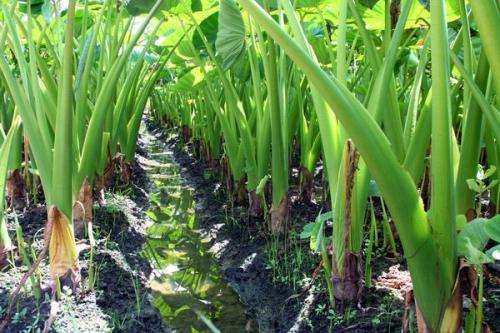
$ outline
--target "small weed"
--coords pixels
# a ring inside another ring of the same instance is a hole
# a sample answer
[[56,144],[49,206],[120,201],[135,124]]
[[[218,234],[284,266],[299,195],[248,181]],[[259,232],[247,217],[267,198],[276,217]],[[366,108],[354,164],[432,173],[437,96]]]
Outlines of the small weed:
[[309,284],[312,272],[317,265],[318,258],[311,253],[309,247],[305,246],[301,241],[300,235],[292,230],[285,239],[273,236],[268,243],[265,250],[266,254],[266,268],[271,269],[274,283],[282,283],[291,286],[294,291],[299,290]]
[[17,323],[22,322],[26,316],[28,308],[22,308],[20,311],[16,312],[12,318],[12,323],[16,324]]

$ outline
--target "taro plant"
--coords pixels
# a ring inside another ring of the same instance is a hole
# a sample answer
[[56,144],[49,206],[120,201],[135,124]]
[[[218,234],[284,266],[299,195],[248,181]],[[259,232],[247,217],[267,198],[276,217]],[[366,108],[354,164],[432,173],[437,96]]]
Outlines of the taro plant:
[[[28,50],[30,62],[25,59],[20,37],[20,32],[14,22],[15,17],[4,8],[4,13],[5,24],[2,31],[5,37],[9,32],[9,39],[12,44],[12,50],[18,63],[22,80],[22,85],[17,81],[10,69],[4,50],[0,56],[0,68],[21,117],[33,154],[45,192],[48,216],[47,229],[51,230],[50,239],[50,250],[51,276],[56,278],[65,274],[70,270],[76,269],[76,260],[77,254],[71,222],[72,210],[72,173],[73,169],[72,148],[72,125],[73,103],[72,91],[73,77],[73,49],[75,1],[69,3],[65,33],[64,47],[59,79],[61,84],[56,94],[58,102],[55,114],[50,114],[50,108],[43,108],[42,90],[38,84],[38,79],[36,71],[35,47],[31,35],[32,23],[31,16],[28,16],[28,28],[25,32],[28,40]],[[53,127],[54,136],[50,135],[49,126]],[[53,121],[50,125],[48,120],[51,116]],[[1,39],[5,44],[5,38]]]
[[[55,18],[54,25],[41,23],[31,15],[29,5],[26,17],[27,25],[19,24],[22,19],[13,6],[9,9],[4,7],[0,42],[4,46],[0,51],[0,70],[6,87],[21,118],[30,149],[30,163],[36,168],[43,187],[48,214],[47,228],[50,232],[50,249],[51,275],[54,279],[64,275],[70,270],[77,271],[77,253],[74,234],[73,214],[77,221],[81,215],[87,223],[92,210],[92,188],[97,174],[102,173],[110,154],[117,151],[116,145],[120,142],[120,149],[128,156],[134,151],[140,119],[148,96],[157,77],[156,70],[151,76],[143,63],[145,52],[141,53],[132,73],[127,76],[126,67],[134,48],[163,1],[159,0],[132,33],[132,18],[124,20],[124,11],[114,12],[114,1],[107,1],[93,13],[86,2],[83,8],[71,0],[64,16],[57,17],[59,11],[54,7]],[[83,15],[83,22],[79,30],[75,29],[75,14],[77,10]],[[15,62],[20,74],[11,71],[11,67]],[[103,15],[107,10],[110,19],[104,22]],[[146,79],[146,85],[138,84],[138,78]],[[44,33],[37,35],[33,33],[38,27]],[[125,102],[130,111],[122,112]],[[116,108],[110,109],[117,97]],[[117,89],[119,83],[123,83],[122,90]],[[64,39],[60,40],[60,33],[64,33]],[[130,90],[131,83],[135,84],[134,89]],[[95,25],[88,23],[96,19]]]
[[[458,266],[456,220],[457,216],[455,184],[455,154],[460,153],[452,121],[452,112],[450,98],[450,54],[444,0],[434,0],[430,1],[430,39],[432,94],[430,107],[431,123],[431,159],[429,174],[431,183],[430,210],[426,211],[417,186],[420,176],[412,180],[411,172],[404,160],[404,153],[398,150],[394,140],[403,136],[397,132],[384,132],[377,122],[377,108],[384,93],[391,91],[390,82],[394,59],[390,54],[396,50],[390,45],[385,59],[380,59],[376,50],[372,49],[372,60],[379,63],[380,68],[374,87],[376,94],[373,102],[366,107],[341,83],[341,78],[327,74],[301,45],[291,37],[285,29],[267,13],[265,9],[252,0],[239,0],[240,4],[259,25],[284,51],[305,74],[313,87],[318,90],[345,129],[346,133],[353,141],[371,176],[376,182],[387,204],[398,231],[412,278],[416,301],[427,328],[432,331],[455,331],[460,324],[461,300],[457,276]],[[494,35],[498,13],[493,1],[485,1],[491,5],[488,15],[475,17],[479,27],[483,26]],[[382,114],[382,119],[397,120],[392,131],[403,127],[398,114],[386,114],[390,108]],[[492,47],[491,35],[481,40],[487,54]],[[427,138],[419,133],[414,135],[411,141],[420,140],[415,143],[427,145]],[[477,89],[474,98],[483,103],[484,93]],[[403,1],[402,8],[411,6],[411,1]],[[367,37],[364,45],[369,49],[371,37]],[[322,132],[322,142],[332,140]],[[493,113],[491,119],[497,116],[494,108],[486,110]],[[491,65],[492,77],[496,76],[495,66]],[[394,36],[392,40],[396,46],[398,41]],[[496,145],[494,135],[492,142],[494,149]],[[349,1],[355,12],[354,1]],[[488,126],[497,126],[489,120]],[[489,59],[496,60],[491,52]]]
[[[6,198],[10,206],[17,209],[24,207],[26,202],[26,188],[27,184],[24,180],[22,167],[23,139],[23,130],[18,130],[13,140],[9,160],[6,184]],[[2,136],[6,136],[6,134],[9,130],[14,118],[14,112],[15,108],[7,89],[3,85],[0,89],[0,95],[2,96],[2,100],[0,104],[0,122],[2,125],[0,129],[2,132]]]
[[16,115],[12,121],[11,126],[6,136],[0,135],[2,141],[0,144],[0,267],[4,265],[8,254],[12,249],[12,242],[7,230],[7,226],[4,214],[5,202],[5,196],[6,182],[10,157],[12,154],[15,138],[20,127],[20,118]]

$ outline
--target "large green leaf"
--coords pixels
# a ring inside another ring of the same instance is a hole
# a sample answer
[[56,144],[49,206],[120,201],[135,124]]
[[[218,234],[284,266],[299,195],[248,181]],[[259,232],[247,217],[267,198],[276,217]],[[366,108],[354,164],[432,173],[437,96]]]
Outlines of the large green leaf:
[[480,265],[485,263],[489,263],[493,261],[493,258],[489,255],[481,251],[474,246],[469,238],[466,238],[463,244],[459,244],[459,248],[460,254],[466,258],[469,263],[476,265]]
[[458,241],[459,253],[463,254],[462,250],[466,244],[466,239],[470,239],[472,245],[477,248],[482,250],[488,241],[489,237],[485,230],[485,222],[489,220],[487,220],[482,218],[478,218],[470,222],[464,226],[463,230],[459,233],[458,237]]
[[184,36],[185,32],[190,30],[193,26],[192,19],[196,21],[197,24],[201,24],[206,19],[218,11],[218,6],[214,7],[209,7],[203,10],[192,13],[192,18],[188,15],[184,14],[171,14],[166,15],[166,20],[161,25],[157,32],[159,39],[154,43],[159,46],[173,46],[177,44],[179,40]]
[[[124,2],[127,10],[131,15],[136,16],[142,14],[148,13],[157,1],[155,0],[125,0]],[[191,1],[181,0],[164,0],[162,6],[161,4],[160,10],[166,11],[180,4],[185,2],[189,3],[188,6],[191,6]]]
[[[42,9],[43,4],[44,6],[45,0],[31,0],[30,2],[31,12],[32,14],[36,14],[41,13]],[[28,13],[28,1],[19,1],[19,10],[24,13]]]
[[180,64],[184,63],[184,66],[180,66],[181,68],[185,67],[189,67],[185,65],[187,59],[188,60],[192,60],[196,58],[197,56],[197,50],[193,48],[192,42],[189,40],[182,40],[184,41],[180,42],[178,47],[175,53],[176,56],[180,57],[182,62]]
[[483,250],[490,238],[496,241],[500,241],[500,215],[497,215],[490,219],[479,218],[472,221],[464,226],[462,231],[459,233],[457,241],[458,251],[459,255],[465,257],[471,264],[478,265],[492,261],[495,253],[497,257],[498,246],[493,250],[483,253]]
[[297,0],[294,5],[295,8],[307,8],[311,7],[314,8],[324,4],[331,3],[331,1],[325,0]]
[[171,91],[190,91],[200,83],[205,77],[201,68],[202,67],[195,67],[179,78],[175,84],[171,86]]
[[191,10],[194,12],[203,10],[203,6],[201,0],[192,0],[191,3]]
[[[366,28],[370,30],[383,30],[385,27],[385,1],[378,1],[372,8],[364,11],[363,18],[366,24]],[[407,29],[418,27],[427,24],[424,22],[430,22],[430,12],[425,8],[423,4],[419,2],[415,2],[409,14],[405,27]],[[445,1],[446,5],[446,21],[449,22],[456,20],[460,17],[459,11],[456,0]]]
[[[219,13],[215,12],[204,20],[198,25],[207,40],[210,44],[210,45],[214,45],[217,37],[218,27]],[[205,46],[203,42],[202,37],[196,29],[193,34],[193,44],[196,49],[199,50],[205,49]]]
[[233,0],[221,0],[220,3],[219,26],[219,30],[217,34],[216,46],[217,55],[221,58],[223,69],[229,69],[243,52],[245,47],[245,28],[243,19],[239,8]]

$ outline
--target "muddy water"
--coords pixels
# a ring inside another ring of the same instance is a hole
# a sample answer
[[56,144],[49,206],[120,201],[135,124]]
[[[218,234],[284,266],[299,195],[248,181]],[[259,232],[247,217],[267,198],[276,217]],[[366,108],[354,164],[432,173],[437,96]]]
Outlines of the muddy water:
[[246,318],[243,307],[236,294],[221,278],[218,266],[209,251],[208,240],[204,239],[198,227],[192,188],[184,183],[172,154],[161,141],[150,134],[144,133],[144,138],[150,159],[141,161],[154,185],[150,194],[150,209],[147,213],[153,223],[148,229],[148,240],[143,254],[152,264],[155,269],[150,281],[154,306],[159,310],[168,326],[179,332],[207,332],[211,321],[222,332],[245,332]]

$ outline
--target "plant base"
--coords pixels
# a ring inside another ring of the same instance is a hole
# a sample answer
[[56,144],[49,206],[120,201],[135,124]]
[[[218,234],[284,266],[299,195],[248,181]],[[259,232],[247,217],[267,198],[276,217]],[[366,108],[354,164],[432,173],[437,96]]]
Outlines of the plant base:
[[85,180],[80,191],[76,202],[73,208],[73,221],[74,233],[76,238],[82,238],[84,229],[87,224],[92,222],[93,216],[93,199],[91,186],[87,180]]
[[312,173],[306,168],[302,166],[301,165],[300,172],[300,193],[301,201],[304,203],[310,203],[313,197],[314,187],[314,178]]
[[248,193],[249,207],[248,212],[249,210],[249,215],[253,217],[260,217],[263,215],[262,202],[261,198],[257,195],[255,190],[253,190]]
[[48,217],[49,221],[52,225],[52,231],[50,237],[49,255],[50,261],[50,274],[53,280],[66,275],[70,270],[77,271],[77,250],[73,230],[67,217],[55,206],[51,206],[48,210]]
[[11,172],[7,179],[6,184],[6,194],[7,200],[10,206],[16,209],[21,209],[26,206],[26,198],[25,183],[21,173],[19,169],[18,169]]
[[343,274],[333,271],[332,282],[334,296],[336,300],[341,301],[340,303],[353,303],[359,299],[363,288],[362,277],[363,276],[361,259],[355,254],[351,252],[347,252],[345,255],[343,269]]
[[287,197],[284,197],[276,208],[273,204],[270,211],[270,229],[273,234],[280,234],[285,232],[286,227],[286,223],[288,219],[289,213],[289,202]]

